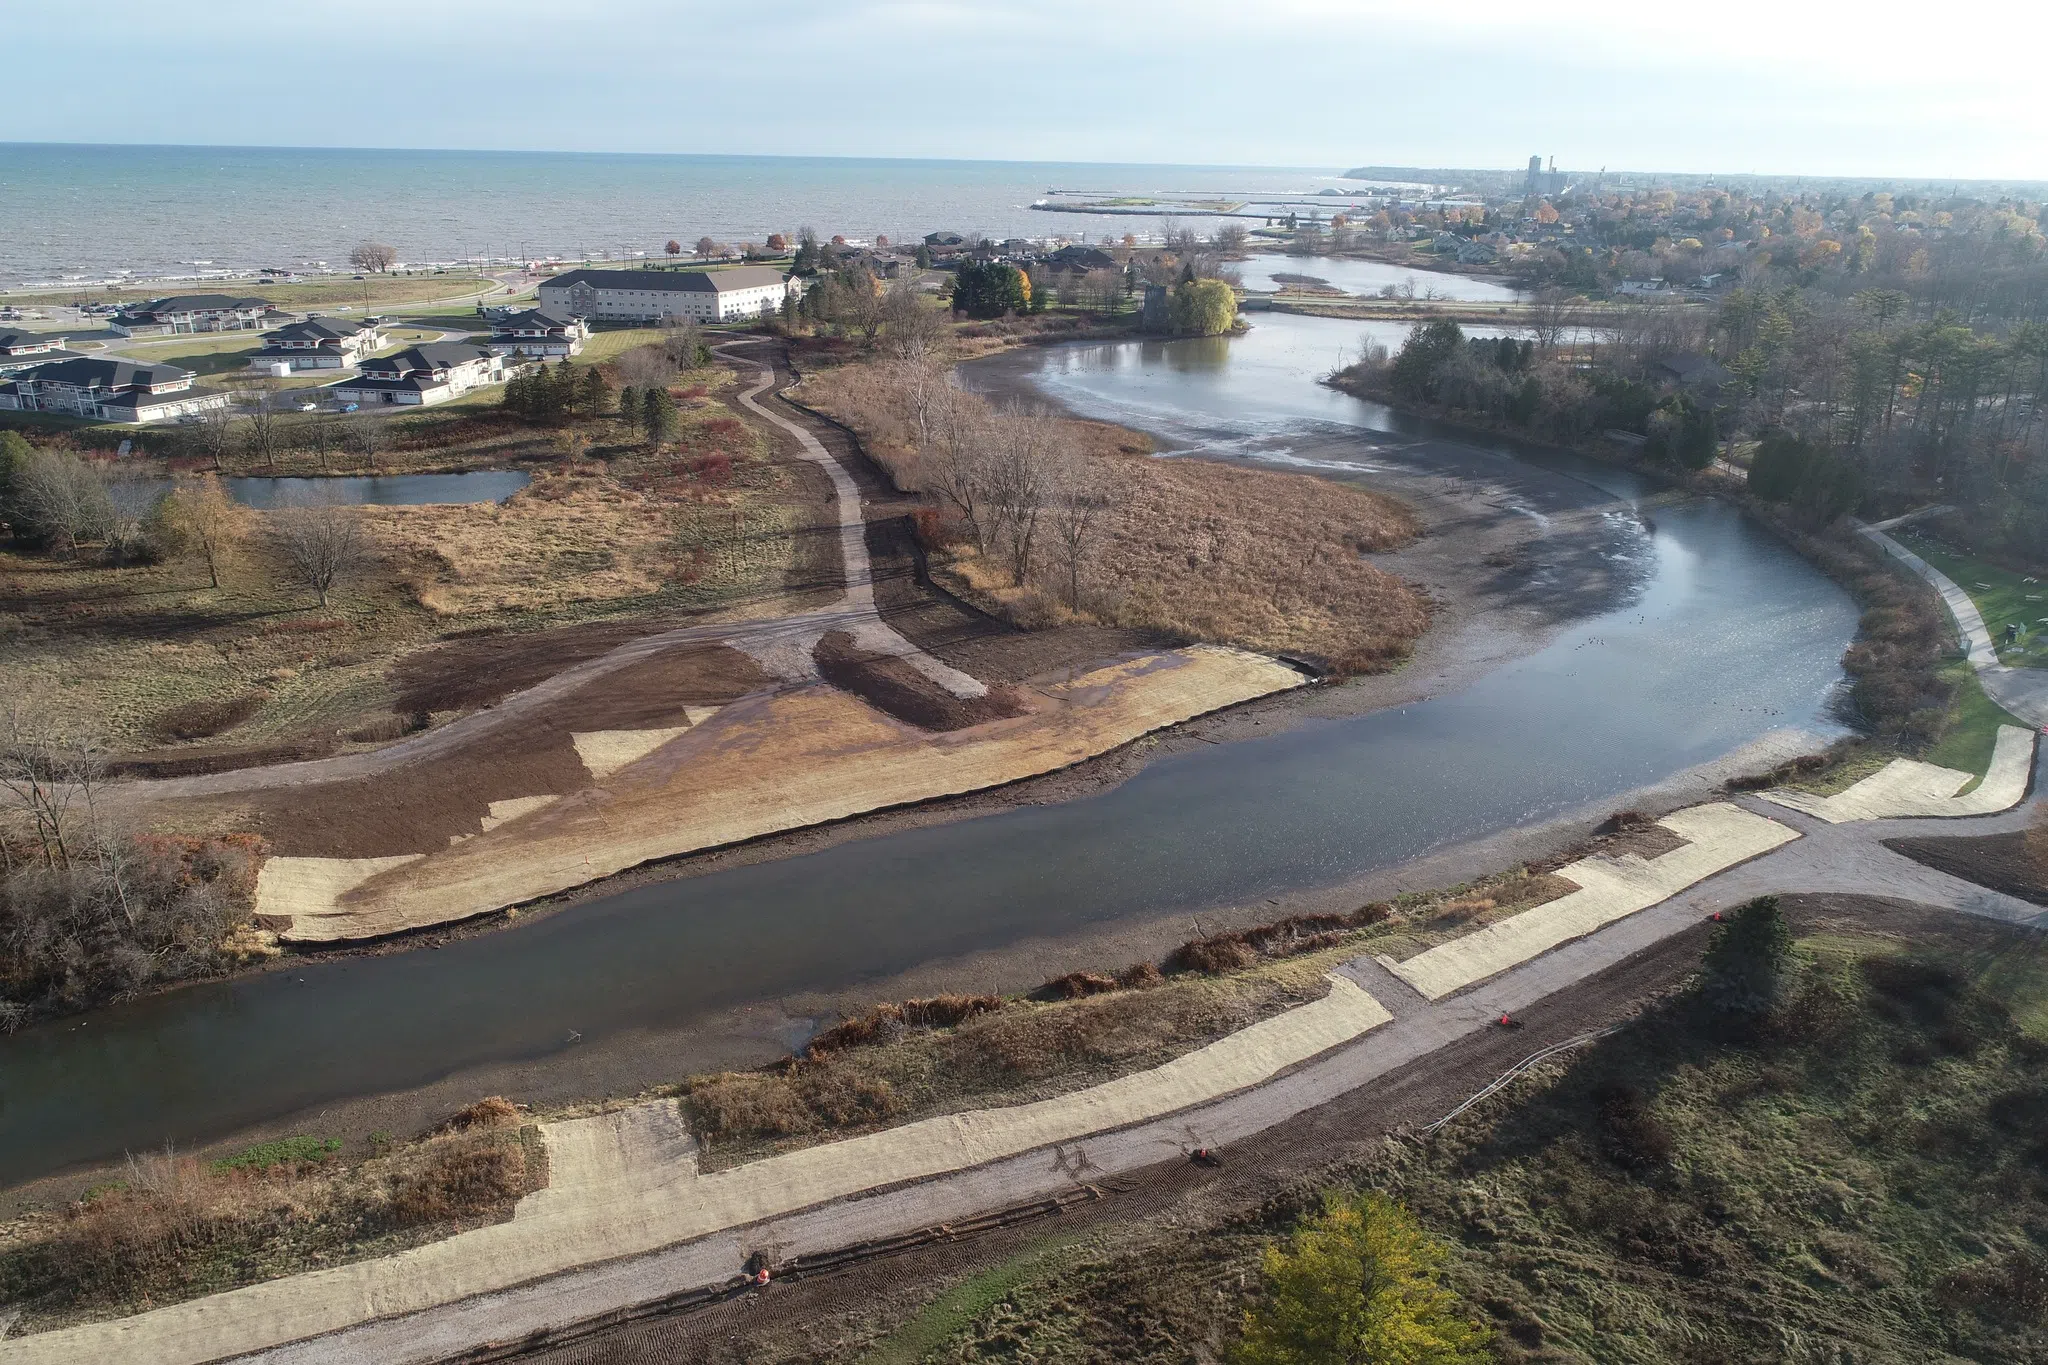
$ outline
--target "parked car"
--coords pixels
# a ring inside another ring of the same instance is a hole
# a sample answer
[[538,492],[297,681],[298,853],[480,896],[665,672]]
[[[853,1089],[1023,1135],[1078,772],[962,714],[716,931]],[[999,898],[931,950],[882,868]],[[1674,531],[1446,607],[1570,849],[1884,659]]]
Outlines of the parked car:
[[359,408],[359,404],[355,402],[350,402],[340,406],[339,411],[345,413],[356,412]]
[[319,410],[317,402],[309,401],[298,404],[298,410],[302,412],[310,412]]

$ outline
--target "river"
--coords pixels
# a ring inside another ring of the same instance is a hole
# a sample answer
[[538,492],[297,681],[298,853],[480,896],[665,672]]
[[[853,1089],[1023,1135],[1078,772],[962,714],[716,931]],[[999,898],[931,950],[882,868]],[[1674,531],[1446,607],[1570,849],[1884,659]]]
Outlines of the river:
[[676,1029],[745,1003],[845,988],[975,950],[1320,886],[1651,783],[1788,724],[1826,731],[1826,709],[1857,614],[1846,594],[1729,506],[1697,498],[1656,507],[1653,530],[1634,511],[1643,483],[1603,466],[1490,442],[1451,447],[1420,426],[1314,382],[1361,329],[1316,319],[1278,318],[1236,341],[1075,346],[1004,359],[1049,393],[1093,415],[1118,415],[1190,453],[1320,466],[1353,477],[1383,459],[1463,458],[1485,467],[1582,481],[1609,501],[1615,589],[1547,646],[1445,696],[1352,719],[1306,721],[1277,735],[1167,757],[1102,795],[843,843],[815,853],[639,887],[513,928],[422,951],[331,961],[146,998],[0,1039],[0,1184],[174,1140],[185,1145],[329,1101],[409,1087],[488,1063],[546,1058],[637,1030]]

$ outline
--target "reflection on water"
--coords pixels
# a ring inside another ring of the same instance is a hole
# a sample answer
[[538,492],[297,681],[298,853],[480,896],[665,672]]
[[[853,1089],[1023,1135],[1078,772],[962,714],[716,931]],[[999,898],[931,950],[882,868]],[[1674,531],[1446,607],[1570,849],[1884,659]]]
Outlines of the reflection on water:
[[[1846,595],[1727,505],[1697,499],[1658,509],[1654,531],[1633,513],[1629,476],[1556,456],[1557,466],[1611,493],[1606,541],[1623,591],[1544,648],[1449,696],[1168,758],[1102,795],[843,844],[814,854],[633,889],[514,929],[423,951],[334,962],[175,992],[0,1040],[0,1181],[13,1182],[73,1162],[205,1137],[338,1098],[418,1085],[477,1064],[528,1059],[643,1029],[686,1026],[729,1008],[806,991],[845,989],[956,954],[1317,886],[1620,793],[1721,755],[1769,730],[1793,724],[1819,729],[1857,613]],[[1236,343],[1088,348],[1038,353],[1048,387],[1111,411],[1248,441],[1311,422],[1370,443],[1394,424],[1382,410],[1317,388],[1314,369],[1287,369],[1283,356],[1320,354],[1328,343],[1312,335],[1259,343],[1259,333]],[[1464,449],[1469,458],[1524,465],[1517,451]],[[1318,453],[1342,464],[1343,443],[1326,438]]]

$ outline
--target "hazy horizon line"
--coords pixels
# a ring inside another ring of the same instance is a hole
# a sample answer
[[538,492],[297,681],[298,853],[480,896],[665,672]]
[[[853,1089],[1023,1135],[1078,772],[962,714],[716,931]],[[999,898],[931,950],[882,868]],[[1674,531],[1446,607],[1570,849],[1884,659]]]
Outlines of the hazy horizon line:
[[[1356,162],[1347,167],[1245,162],[1192,162],[1034,158],[901,156],[784,152],[630,151],[553,147],[507,148],[274,143],[119,142],[0,138],[0,147],[398,153],[507,156],[577,156],[644,159],[677,158],[732,161],[765,160],[980,166],[1075,166],[1222,171],[1301,172],[1347,178],[1345,171],[1376,165],[1389,169],[1513,174],[1524,169],[1523,163],[1495,166],[1473,164],[1465,166]],[[1965,176],[1896,173],[1884,175],[1808,172],[1607,168],[1595,170],[1566,166],[1564,174],[1651,177],[1717,178],[1780,181],[1908,183],[1929,186],[2048,186],[2048,178]]]

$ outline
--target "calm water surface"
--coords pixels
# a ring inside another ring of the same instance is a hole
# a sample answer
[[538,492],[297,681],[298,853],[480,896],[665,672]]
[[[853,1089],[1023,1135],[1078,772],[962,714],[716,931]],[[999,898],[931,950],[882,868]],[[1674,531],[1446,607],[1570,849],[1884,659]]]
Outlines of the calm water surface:
[[1520,299],[1520,293],[1501,281],[1451,273],[1411,269],[1382,262],[1341,258],[1262,254],[1234,264],[1248,290],[1270,291],[1283,287],[1273,276],[1280,273],[1317,277],[1350,295],[1379,296],[1388,289],[1403,297],[1469,302],[1506,303]]
[[[578,1030],[587,1041],[628,1030],[679,1025],[746,1002],[876,980],[924,962],[1035,937],[1320,885],[1653,782],[1787,724],[1819,729],[1857,613],[1845,595],[1777,541],[1724,506],[1699,500],[1658,507],[1652,532],[1629,511],[1642,486],[1611,469],[1560,466],[1609,490],[1622,593],[1546,648],[1453,693],[1420,704],[1172,757],[1094,798],[862,840],[801,857],[640,888],[525,925],[430,951],[350,960],[180,991],[0,1039],[0,1182],[175,1139],[187,1143],[332,1099],[417,1085],[475,1064],[551,1056]],[[1232,343],[1089,347],[1041,353],[1046,388],[1093,412],[1121,413],[1194,451],[1269,459],[1404,430],[1387,412],[1316,386],[1317,363],[1356,339],[1357,328],[1295,318]]]

